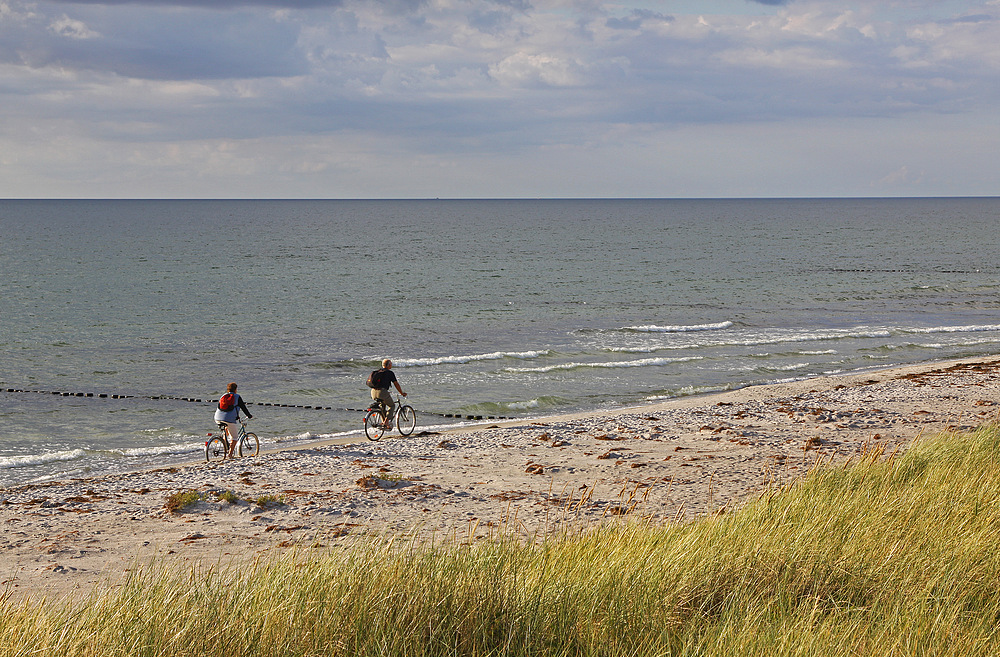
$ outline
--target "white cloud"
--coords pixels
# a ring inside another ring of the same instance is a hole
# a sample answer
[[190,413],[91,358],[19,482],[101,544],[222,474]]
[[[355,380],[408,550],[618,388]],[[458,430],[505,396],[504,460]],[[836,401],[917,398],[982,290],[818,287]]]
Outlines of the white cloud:
[[912,186],[920,183],[924,177],[923,171],[915,175],[910,171],[909,167],[905,165],[885,176],[872,185],[881,189],[889,189],[904,186]]
[[574,63],[557,56],[542,54],[532,54],[519,52],[505,58],[496,64],[489,67],[490,76],[507,86],[530,86],[538,84],[557,86],[572,86],[580,83],[580,78],[575,72],[576,67]]
[[766,67],[790,72],[794,71],[813,72],[824,69],[847,68],[851,65],[842,59],[833,57],[808,47],[794,47],[774,50],[765,50],[758,48],[751,48],[726,51],[719,56],[720,60],[726,64],[736,67]]
[[792,10],[788,10],[782,13],[783,24],[781,29],[789,33],[815,39],[825,39],[843,30],[852,30],[871,33],[873,30],[870,24],[863,22],[859,25],[855,12],[850,10],[833,12],[822,10],[808,11],[801,13]]
[[78,20],[72,19],[65,15],[51,23],[49,29],[54,33],[58,35],[74,39],[91,39],[100,38],[100,34],[92,30],[83,22]]

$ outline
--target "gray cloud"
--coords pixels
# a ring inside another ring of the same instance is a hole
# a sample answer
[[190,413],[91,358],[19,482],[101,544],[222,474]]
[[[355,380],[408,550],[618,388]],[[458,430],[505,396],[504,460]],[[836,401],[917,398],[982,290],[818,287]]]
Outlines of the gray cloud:
[[[330,8],[339,8],[352,3],[356,4],[366,0],[49,0],[52,4],[71,5],[134,6],[139,7],[171,7],[216,10],[230,10],[242,8],[267,8],[277,10],[302,10]],[[390,12],[408,12],[415,11],[426,4],[427,0],[371,0],[384,10]],[[492,0],[500,5],[516,7],[527,6],[520,0]]]
[[[7,124],[70,133],[100,145],[131,144],[137,149],[190,142],[276,144],[333,143],[346,138],[405,145],[420,157],[439,158],[612,148],[618,135],[739,128],[751,132],[792,123],[896,121],[913,116],[987,115],[998,105],[1000,56],[995,6],[963,2],[963,10],[929,19],[915,11],[896,21],[860,5],[849,10],[840,1],[799,3],[753,0],[759,5],[788,5],[785,11],[729,15],[663,14],[645,7],[615,9],[592,3],[537,8],[522,0],[472,1],[450,5],[401,0],[390,5],[362,0],[285,2],[191,1],[110,2],[40,2],[0,14],[0,90],[0,116]],[[14,159],[18,137],[0,121],[0,162]]]
[[638,30],[646,20],[669,22],[674,20],[673,16],[667,15],[647,9],[635,9],[627,17],[621,18],[611,18],[607,19],[605,24],[609,27],[616,29]]
[[[76,7],[70,17],[53,14],[25,25],[0,23],[0,61],[34,67],[56,66],[151,80],[216,80],[302,77],[302,82],[269,100],[278,111],[294,114],[311,105],[301,88],[325,102],[348,104],[363,97],[366,117],[371,117],[371,105],[398,106],[404,114],[420,102],[460,110],[467,101],[476,108],[480,95],[487,94],[499,108],[509,101],[526,118],[559,113],[562,106],[597,120],[664,121],[731,120],[741,117],[893,114],[911,109],[950,103],[948,87],[934,80],[944,75],[956,81],[955,98],[965,103],[977,96],[959,80],[967,74],[972,85],[977,72],[954,66],[962,55],[954,44],[942,49],[948,59],[937,69],[928,43],[866,23],[848,24],[833,13],[826,17],[810,14],[792,30],[776,19],[767,33],[708,27],[646,9],[635,9],[622,18],[593,15],[588,20],[629,36],[601,42],[592,29],[577,31],[574,24],[562,35],[541,33],[524,2],[472,3],[466,13],[443,16],[424,11],[393,23],[390,17],[372,30],[372,16],[360,22],[360,9],[279,18],[251,9],[217,12],[198,9],[171,11],[129,4],[108,13],[86,5],[61,3],[58,7]],[[498,39],[484,50],[475,41],[450,43],[467,26]],[[988,23],[986,14],[962,17],[956,26]],[[518,87],[535,90],[527,97],[510,95]],[[992,95],[984,84],[978,94]],[[493,116],[478,120],[488,127]],[[966,49],[975,56],[975,43]]]
[[243,7],[267,7],[277,9],[308,9],[326,7],[338,7],[343,5],[343,0],[51,0],[54,4],[73,5],[95,5],[118,6],[124,5],[158,7],[168,6],[220,10],[225,10]]
[[982,23],[993,22],[997,20],[997,17],[986,14],[976,14],[972,15],[967,15],[954,18],[940,20],[939,22],[943,24],[966,23]]
[[31,20],[20,24],[0,23],[0,61],[37,67],[56,66],[70,70],[89,70],[136,78],[170,80],[247,78],[297,75],[306,72],[306,59],[296,47],[299,31],[296,25],[278,22],[251,12],[221,13],[196,10],[172,12],[125,6],[111,13],[90,7],[77,7],[73,18],[55,15],[48,17],[33,15]]

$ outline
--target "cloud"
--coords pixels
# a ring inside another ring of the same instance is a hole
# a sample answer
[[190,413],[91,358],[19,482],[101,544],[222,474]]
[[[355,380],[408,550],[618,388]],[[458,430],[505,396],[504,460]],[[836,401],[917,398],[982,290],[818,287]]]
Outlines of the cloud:
[[[352,3],[357,0],[50,0],[53,4],[72,5],[126,6],[157,8],[169,7],[225,11],[243,8],[265,8],[282,11],[287,10],[336,9]],[[394,13],[413,12],[425,5],[428,0],[373,0],[384,11]],[[491,0],[497,4],[517,8],[522,6],[521,0]]]
[[343,0],[53,0],[56,4],[73,5],[88,5],[119,6],[123,5],[157,7],[180,7],[217,10],[226,10],[244,7],[268,7],[276,9],[286,9],[290,10],[326,7],[338,7],[343,5]]
[[605,23],[609,28],[628,30],[639,30],[647,21],[666,22],[671,22],[673,17],[662,13],[644,9],[634,9],[629,16],[622,18],[608,18]]
[[554,86],[573,86],[580,83],[580,77],[576,72],[576,62],[548,54],[532,54],[520,52],[512,54],[489,68],[490,75],[503,84],[522,87],[539,85]]
[[976,14],[974,15],[967,15],[946,19],[940,21],[941,24],[957,23],[985,23],[997,21],[997,17],[987,14]]
[[108,73],[128,78],[176,80],[197,79],[224,79],[298,75],[305,72],[305,59],[296,46],[299,36],[298,27],[255,12],[218,13],[195,10],[169,11],[128,6],[108,12],[92,7],[78,7],[73,16],[62,14],[50,18],[38,12],[22,14],[19,21],[0,21],[0,62],[34,68],[55,67],[68,70]]
[[882,189],[904,186],[912,186],[920,183],[923,179],[925,174],[922,172],[918,174],[914,174],[910,171],[909,167],[904,165],[898,169],[888,174],[873,184],[873,186]]
[[91,39],[100,38],[100,34],[90,29],[86,24],[81,21],[72,19],[64,15],[50,24],[49,29],[54,33],[66,37],[74,39]]
[[[31,147],[30,137],[88,144],[75,152],[143,153],[127,157],[132,166],[178,174],[167,156],[229,163],[232,171],[251,177],[275,172],[250,155],[256,146],[285,161],[280,172],[328,172],[350,170],[349,158],[325,157],[321,151],[349,141],[353,158],[371,165],[362,143],[402,161],[470,164],[476,157],[512,163],[519,156],[555,160],[600,152],[628,158],[611,144],[619,137],[638,150],[645,134],[668,148],[670,133],[706,134],[714,130],[758,137],[757,126],[845,123],[992,115],[1000,99],[1000,6],[993,2],[845,3],[839,0],[749,1],[731,14],[718,10],[733,3],[690,3],[674,3],[668,16],[647,0],[614,4],[552,0],[290,0],[153,0],[118,2],[0,0],[0,148],[9,162],[56,156],[55,151]],[[896,157],[865,173],[863,189],[909,161],[910,171],[931,171],[915,157]],[[303,143],[323,144],[304,162],[291,161]]]

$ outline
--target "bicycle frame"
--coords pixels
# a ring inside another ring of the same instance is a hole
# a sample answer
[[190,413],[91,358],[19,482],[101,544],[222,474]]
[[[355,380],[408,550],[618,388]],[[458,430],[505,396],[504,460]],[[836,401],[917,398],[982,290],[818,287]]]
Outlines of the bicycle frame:
[[243,439],[247,434],[246,428],[247,424],[246,419],[239,415],[238,420],[240,424],[240,428],[236,437],[235,440],[239,441]]
[[230,457],[233,451],[238,447],[241,457],[245,450],[248,456],[256,456],[259,452],[259,439],[256,434],[246,431],[247,421],[244,417],[238,416],[240,428],[235,437],[229,435],[227,429],[220,426],[220,435],[210,434],[209,440],[205,442],[206,461],[210,461],[214,458],[220,460]]
[[374,399],[367,412],[363,421],[365,428],[365,433],[369,440],[379,440],[386,431],[391,429],[394,422],[401,435],[408,436],[412,432],[416,422],[415,413],[412,406],[403,403],[399,396],[395,396],[392,413],[390,413],[386,403],[381,399]]
[[374,400],[374,403],[378,405],[378,407],[386,413],[386,423],[390,423],[394,421],[399,412],[400,408],[403,406],[399,396],[397,394],[394,398],[394,404],[392,412],[390,413],[385,402],[380,399]]

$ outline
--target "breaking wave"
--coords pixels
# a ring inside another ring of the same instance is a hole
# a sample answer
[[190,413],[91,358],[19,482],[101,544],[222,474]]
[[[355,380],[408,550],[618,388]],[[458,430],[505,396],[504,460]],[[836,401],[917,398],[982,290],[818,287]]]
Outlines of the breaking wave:
[[1000,331],[1000,325],[993,324],[991,325],[975,325],[953,326],[945,326],[918,328],[903,329],[905,332],[923,334],[944,333],[984,332],[989,331]]
[[480,361],[499,360],[506,358],[528,360],[542,357],[551,354],[551,350],[533,350],[535,351],[512,352],[502,351],[480,354],[457,356],[446,356],[430,358],[400,359],[393,360],[394,367],[422,367],[446,364],[463,364]]
[[676,363],[703,360],[702,356],[681,358],[650,358],[627,361],[595,362],[590,363],[584,362],[573,362],[533,368],[504,368],[503,371],[513,373],[545,373],[554,371],[593,368],[604,368],[608,369],[661,366]]
[[722,321],[724,322],[693,325],[671,325],[666,326],[650,325],[624,327],[620,330],[636,332],[663,333],[680,333],[721,330],[729,328],[735,325],[730,321]]
[[42,465],[59,462],[75,461],[85,457],[87,453],[82,449],[69,450],[32,455],[27,455],[0,457],[0,469],[27,467]]

